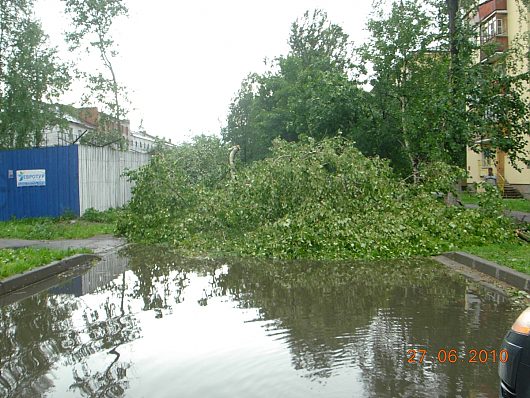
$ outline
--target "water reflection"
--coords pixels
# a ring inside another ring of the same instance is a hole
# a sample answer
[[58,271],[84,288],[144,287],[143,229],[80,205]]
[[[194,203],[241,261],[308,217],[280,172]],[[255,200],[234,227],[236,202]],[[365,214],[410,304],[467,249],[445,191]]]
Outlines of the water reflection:
[[[496,364],[470,364],[466,362],[470,349],[497,349],[504,333],[518,312],[508,303],[427,260],[400,262],[361,263],[273,262],[241,260],[184,259],[168,251],[134,247],[97,265],[86,273],[21,301],[0,308],[0,396],[13,397],[66,396],[103,397],[140,396],[258,396],[479,397],[497,397]],[[463,360],[453,364],[439,362],[435,356],[440,349],[456,349]],[[407,364],[407,349],[427,349],[424,364]]]

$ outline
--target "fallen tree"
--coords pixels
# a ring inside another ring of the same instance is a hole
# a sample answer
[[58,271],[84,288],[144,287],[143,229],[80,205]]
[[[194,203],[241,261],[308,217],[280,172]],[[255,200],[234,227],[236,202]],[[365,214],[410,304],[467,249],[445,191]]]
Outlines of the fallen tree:
[[219,155],[211,156],[212,164],[203,163],[203,170],[194,169],[192,173],[205,178],[190,178],[189,166],[181,155],[171,153],[156,157],[147,167],[130,174],[136,184],[131,201],[119,223],[119,230],[133,241],[170,244],[193,253],[228,253],[247,256],[261,256],[283,258],[392,258],[432,255],[464,245],[481,245],[494,238],[496,242],[514,239],[512,222],[502,216],[502,209],[491,205],[478,210],[445,206],[443,199],[437,199],[431,192],[448,192],[462,171],[440,164],[425,168],[422,183],[412,185],[397,178],[386,160],[365,157],[348,141],[339,137],[317,142],[313,140],[295,143],[276,141],[271,151],[271,156],[238,171],[237,183],[231,183],[229,177],[230,165],[226,158],[227,148],[219,144]]

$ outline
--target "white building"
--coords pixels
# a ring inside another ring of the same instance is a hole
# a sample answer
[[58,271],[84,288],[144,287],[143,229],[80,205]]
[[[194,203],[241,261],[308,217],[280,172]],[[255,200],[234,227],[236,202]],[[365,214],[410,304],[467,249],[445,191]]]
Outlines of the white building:
[[63,127],[55,126],[44,131],[41,146],[47,147],[52,146],[64,146],[74,144],[79,144],[79,138],[86,132],[94,131],[96,127],[83,121],[68,114],[66,114],[62,117],[68,122],[67,127]]
[[[83,108],[78,110],[81,112],[80,118],[72,115],[68,113],[64,113],[61,117],[66,121],[66,126],[56,126],[48,128],[43,132],[43,136],[40,145],[41,147],[60,146],[65,146],[75,144],[80,144],[80,138],[85,134],[96,130],[97,126],[91,123],[97,122],[99,115],[97,108]],[[174,147],[175,145],[171,143],[171,140],[161,139],[146,133],[142,127],[136,132],[131,131],[129,125],[129,120],[122,121],[120,127],[124,136],[128,143],[128,151],[138,153],[149,153],[156,147],[157,143],[162,143],[167,147]]]
[[163,142],[165,146],[170,147],[175,146],[171,142],[171,140],[167,141],[154,136],[147,134],[145,131],[141,130],[137,132],[131,132],[130,135],[129,147],[129,151],[143,153],[148,153],[155,148],[157,142]]

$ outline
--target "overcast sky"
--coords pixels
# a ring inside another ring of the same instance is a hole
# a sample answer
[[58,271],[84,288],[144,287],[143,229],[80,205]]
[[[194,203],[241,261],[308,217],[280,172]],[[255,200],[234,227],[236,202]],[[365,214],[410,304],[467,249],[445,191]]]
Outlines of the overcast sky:
[[[342,26],[354,42],[361,43],[367,35],[364,29],[371,7],[371,1],[317,0],[270,0],[266,2],[247,0],[206,0],[186,1],[164,0],[125,0],[131,15],[117,22],[114,37],[119,44],[120,55],[116,62],[117,79],[129,89],[131,129],[136,130],[141,120],[148,133],[172,139],[176,143],[200,133],[219,134],[220,128],[224,126],[229,105],[240,86],[241,82],[250,72],[264,72],[263,60],[286,53],[290,26],[295,19],[301,17],[305,11],[319,8],[326,11],[330,20]],[[38,0],[36,13],[50,37],[52,44],[60,44],[68,23],[59,0]],[[74,89],[62,100],[66,103],[75,103],[81,94]],[[86,65],[99,62],[97,59],[82,59]]]

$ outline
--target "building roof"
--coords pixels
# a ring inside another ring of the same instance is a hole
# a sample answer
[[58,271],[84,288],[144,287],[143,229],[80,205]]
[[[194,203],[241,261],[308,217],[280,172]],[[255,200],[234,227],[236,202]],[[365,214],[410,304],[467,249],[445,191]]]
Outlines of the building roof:
[[69,114],[64,114],[64,119],[71,123],[74,123],[79,125],[88,129],[93,129],[97,128],[93,125],[83,121]]
[[171,146],[171,147],[175,146],[171,141],[170,139],[161,138],[157,136],[154,136],[149,134],[144,131],[138,131],[134,132],[130,132],[132,133],[130,135],[133,140],[135,138],[145,140],[154,143],[156,143],[156,141],[160,141],[164,143],[167,146]]
[[149,141],[156,141],[158,138],[154,136],[150,135],[145,132],[141,131],[133,132],[132,130],[131,135],[131,137],[136,138],[140,138]]
[[58,115],[68,122],[71,123],[77,124],[85,128],[90,129],[94,129],[97,127],[92,124],[82,120],[77,117],[77,109],[71,105],[55,104],[55,110]]

